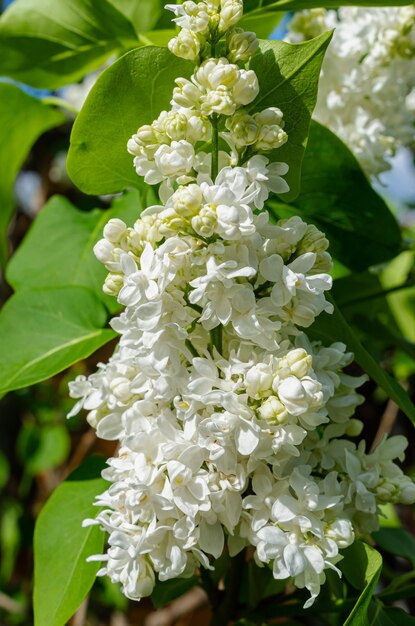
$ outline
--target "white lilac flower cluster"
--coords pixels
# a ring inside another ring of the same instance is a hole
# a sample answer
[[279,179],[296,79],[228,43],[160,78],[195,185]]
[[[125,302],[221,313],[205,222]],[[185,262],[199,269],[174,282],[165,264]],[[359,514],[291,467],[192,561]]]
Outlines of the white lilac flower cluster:
[[401,146],[411,146],[415,141],[415,6],[371,8],[342,7],[337,12],[320,9],[311,9],[296,14],[289,24],[287,41],[297,43],[316,36],[329,29],[335,28],[333,38],[324,59],[317,104],[314,114],[315,119],[326,125],[342,139],[356,155],[367,173],[374,176],[390,168],[389,160]]
[[[325,295],[331,286],[329,244],[323,233],[297,216],[273,224],[263,208],[270,192],[283,193],[289,188],[283,177],[288,165],[269,161],[264,153],[282,144],[282,112],[275,108],[252,115],[239,108],[253,99],[258,91],[257,76],[222,57],[203,60],[190,81],[178,79],[171,112],[163,112],[153,124],[140,128],[129,143],[137,170],[151,182],[165,183],[163,204],[147,208],[131,228],[119,219],[110,219],[94,252],[109,272],[103,289],[126,308],[110,324],[121,336],[112,358],[88,378],[80,376],[70,386],[71,396],[79,399],[71,414],[84,408],[99,437],[120,442],[118,451],[103,474],[111,485],[96,501],[103,509],[91,523],[98,524],[109,533],[107,553],[94,557],[106,562],[100,572],[121,583],[124,594],[136,600],[151,593],[156,581],[190,576],[200,567],[211,569],[225,548],[232,555],[252,545],[258,564],[271,568],[276,579],[290,579],[310,592],[309,606],[318,595],[327,567],[336,571],[341,549],[353,543],[355,533],[377,528],[379,507],[384,502],[412,502],[415,498],[415,487],[393,461],[402,457],[406,442],[400,437],[384,440],[372,455],[343,437],[359,435],[361,423],[352,416],[363,398],[355,391],[365,379],[344,373],[353,356],[341,342],[326,347],[310,342],[304,331],[321,312],[333,310]],[[177,7],[179,25],[206,38],[212,19],[222,33],[241,12],[242,2],[187,2]],[[222,130],[231,153],[215,148],[214,134]],[[197,152],[197,142],[212,139],[211,152]]]

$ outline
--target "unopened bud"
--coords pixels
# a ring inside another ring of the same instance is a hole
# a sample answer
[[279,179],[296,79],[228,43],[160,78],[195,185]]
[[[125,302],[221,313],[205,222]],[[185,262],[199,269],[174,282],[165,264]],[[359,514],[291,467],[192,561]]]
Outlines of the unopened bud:
[[208,205],[205,205],[200,211],[197,215],[192,218],[191,223],[192,227],[196,233],[205,238],[212,236],[215,228],[217,219],[215,211]]
[[171,52],[178,57],[193,61],[196,61],[199,57],[202,43],[202,39],[200,35],[184,27],[178,34],[177,37],[172,38],[168,43],[168,47]]
[[219,19],[219,32],[224,33],[231,28],[237,24],[242,17],[243,13],[243,4],[242,0],[221,0],[221,9]]
[[236,28],[227,33],[228,57],[231,62],[242,61],[248,61],[258,48],[259,44],[258,40],[254,32],[245,31],[240,28]]
[[104,283],[103,288],[104,293],[110,296],[117,296],[119,292],[123,285],[123,275],[118,273],[114,273],[110,272],[107,276]]
[[291,372],[293,374],[298,378],[301,378],[307,375],[312,364],[312,356],[307,353],[304,349],[300,348],[289,351],[283,361],[285,361]]
[[282,423],[287,417],[288,413],[285,407],[276,396],[269,396],[263,404],[259,407],[258,412],[262,419],[272,422]]
[[203,200],[202,193],[199,186],[195,184],[188,185],[179,187],[172,197],[173,205],[177,213],[183,217],[189,217],[194,216],[196,212],[200,209]]
[[257,141],[259,128],[254,118],[244,111],[237,111],[233,116],[226,121],[226,126],[230,132],[233,143],[238,147],[242,147],[253,144]]
[[255,99],[259,92],[259,86],[257,76],[253,70],[240,70],[240,75],[237,82],[233,88],[233,96],[236,103],[244,106],[250,103]]
[[105,226],[103,230],[104,238],[113,244],[117,244],[125,234],[127,229],[126,224],[121,220],[117,218],[111,218]]

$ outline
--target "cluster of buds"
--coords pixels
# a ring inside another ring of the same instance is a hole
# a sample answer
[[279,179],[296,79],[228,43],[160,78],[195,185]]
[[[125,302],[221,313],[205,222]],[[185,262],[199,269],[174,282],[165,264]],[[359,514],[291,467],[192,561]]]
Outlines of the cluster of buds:
[[216,1],[208,0],[196,3],[191,0],[186,0],[181,4],[165,6],[177,16],[173,21],[181,28],[180,33],[169,42],[168,47],[173,54],[182,58],[194,61],[202,60],[206,48],[214,48],[217,42],[226,34],[227,47],[230,52],[229,59],[233,62],[248,60],[258,47],[258,42],[254,33],[244,31],[240,28],[234,28],[243,15],[243,0],[220,0]]

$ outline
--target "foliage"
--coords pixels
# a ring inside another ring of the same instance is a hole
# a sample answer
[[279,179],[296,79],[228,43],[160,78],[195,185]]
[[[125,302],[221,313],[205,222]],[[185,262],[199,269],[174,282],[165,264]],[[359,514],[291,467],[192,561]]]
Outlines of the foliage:
[[6,241],[7,231],[13,208],[13,189],[15,178],[23,163],[29,150],[38,137],[48,130],[62,123],[66,119],[62,113],[48,106],[41,103],[36,99],[26,94],[16,86],[11,84],[0,84],[0,117],[2,124],[2,143],[0,149],[0,167],[2,174],[0,182],[0,201],[2,209],[0,215],[0,263],[3,265],[8,255],[8,249]]
[[93,583],[99,563],[86,563],[86,558],[91,554],[99,553],[103,549],[104,535],[97,526],[82,528],[82,520],[95,515],[93,500],[97,492],[105,488],[105,481],[99,476],[104,464],[102,458],[91,457],[69,476],[53,493],[39,515],[34,540],[35,567],[34,590],[35,626],[63,626],[76,610],[85,597]]
[[[116,336],[107,323],[118,307],[101,289],[106,272],[92,254],[106,221],[117,217],[131,226],[142,210],[158,198],[136,174],[125,144],[138,127],[155,119],[169,104],[176,76],[190,77],[194,64],[174,56],[164,47],[174,33],[159,0],[18,0],[0,16],[0,75],[51,91],[69,85],[107,63],[75,119],[53,103],[27,94],[16,84],[0,83],[0,119],[3,132],[0,150],[0,262],[6,266],[6,292],[13,291],[0,312],[0,389],[5,409],[5,452],[0,454],[0,487],[6,490],[0,518],[0,582],[11,598],[15,611],[10,624],[27,626],[32,618],[26,596],[14,585],[19,561],[30,546],[33,520],[53,485],[60,482],[37,517],[35,536],[34,626],[64,626],[91,590],[99,564],[86,562],[86,556],[103,552],[104,534],[96,527],[81,528],[82,519],[94,516],[93,498],[105,489],[100,458],[92,456],[60,483],[86,432],[83,423],[66,424],[63,417],[70,407],[65,397],[67,372],[88,373],[89,363],[100,359],[96,352]],[[363,406],[369,439],[377,430],[386,399],[391,399],[410,420],[399,427],[413,436],[415,409],[412,401],[415,349],[413,306],[415,267],[412,232],[401,228],[394,211],[368,180],[354,155],[330,130],[311,120],[317,96],[319,74],[331,32],[294,46],[278,41],[264,41],[286,12],[321,5],[317,2],[290,0],[247,2],[242,28],[255,30],[263,40],[249,64],[259,78],[260,93],[249,108],[251,115],[269,105],[283,109],[289,141],[273,155],[288,163],[290,191],[273,197],[266,207],[275,220],[298,214],[327,233],[335,263],[334,315],[322,314],[310,329],[310,335],[326,344],[342,340],[355,355],[357,365],[370,376],[371,407]],[[344,576],[340,583],[329,575],[321,597],[311,609],[303,610],[305,595],[276,584],[268,568],[259,568],[253,561],[241,564],[237,625],[267,624],[280,617],[287,624],[327,624],[350,626],[413,624],[415,620],[403,608],[415,606],[415,542],[398,520],[394,527],[382,527],[373,537],[376,549],[361,541],[346,549],[339,564]],[[49,156],[40,165],[36,161],[51,133],[68,155],[67,166],[71,181],[55,187],[48,178],[46,202],[28,231],[21,209],[10,228],[15,202],[13,194],[14,181],[26,162],[43,174],[49,167]],[[163,607],[199,584],[210,592],[212,604],[222,602],[220,581],[229,581],[231,559],[225,558],[200,576],[157,583],[151,599],[155,608]],[[99,583],[91,591],[92,611],[100,601],[127,611],[117,592]],[[407,5],[405,1],[324,2],[324,6],[354,5],[373,6]],[[120,193],[120,197],[107,199],[104,195]],[[15,462],[18,478],[12,477]]]

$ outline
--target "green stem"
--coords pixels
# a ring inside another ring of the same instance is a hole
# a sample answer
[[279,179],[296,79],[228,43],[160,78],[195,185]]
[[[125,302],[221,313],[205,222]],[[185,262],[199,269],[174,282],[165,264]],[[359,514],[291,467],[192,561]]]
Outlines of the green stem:
[[219,145],[218,117],[217,115],[211,117],[212,133],[212,140],[211,144],[212,150],[211,176],[213,183],[218,175],[218,167]]
[[211,348],[215,347],[219,354],[222,354],[222,327],[223,326],[219,325],[210,331],[211,343]]
[[41,102],[48,105],[55,106],[59,107],[68,111],[75,115],[78,115],[79,111],[76,107],[64,99],[54,96],[48,96],[41,99]]
[[187,348],[188,348],[190,353],[191,353],[194,358],[200,357],[200,356],[196,349],[188,338],[185,342]]
[[245,561],[245,550],[232,558],[231,563],[225,582],[225,590],[221,601],[216,610],[213,610],[213,614],[211,622],[211,626],[228,626],[229,622],[234,618],[238,607],[240,591]]

